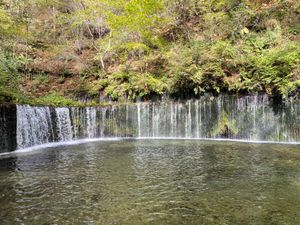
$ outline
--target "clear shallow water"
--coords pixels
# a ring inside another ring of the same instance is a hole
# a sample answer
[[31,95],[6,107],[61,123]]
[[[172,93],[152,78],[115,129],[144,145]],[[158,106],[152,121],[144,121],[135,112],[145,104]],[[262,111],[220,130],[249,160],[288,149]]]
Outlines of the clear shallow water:
[[122,141],[105,141],[60,147],[25,153],[0,159],[0,224],[126,224],[130,225],[153,224],[157,225],[196,224],[214,225],[221,224],[243,225],[248,224],[273,224],[296,225],[300,223],[300,145],[255,144],[226,142],[212,142],[189,140],[124,140]]

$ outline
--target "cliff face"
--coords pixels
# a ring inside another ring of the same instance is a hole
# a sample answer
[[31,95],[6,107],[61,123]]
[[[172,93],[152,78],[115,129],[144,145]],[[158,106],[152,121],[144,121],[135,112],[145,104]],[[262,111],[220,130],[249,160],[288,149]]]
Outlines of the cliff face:
[[0,152],[4,152],[11,151],[15,150],[17,146],[16,136],[17,130],[16,132],[17,127],[16,106],[14,105],[10,105],[8,106],[0,106]]

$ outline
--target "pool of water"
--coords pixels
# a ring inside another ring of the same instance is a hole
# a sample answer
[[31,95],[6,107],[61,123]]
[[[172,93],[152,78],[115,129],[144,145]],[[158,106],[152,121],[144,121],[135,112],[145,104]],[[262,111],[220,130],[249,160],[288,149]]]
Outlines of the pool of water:
[[0,158],[0,224],[117,224],[140,225],[144,224],[167,225],[185,224],[210,225],[265,225],[295,225],[300,224],[300,145],[284,145],[183,140],[115,140],[80,144],[75,146],[63,146],[8,156]]

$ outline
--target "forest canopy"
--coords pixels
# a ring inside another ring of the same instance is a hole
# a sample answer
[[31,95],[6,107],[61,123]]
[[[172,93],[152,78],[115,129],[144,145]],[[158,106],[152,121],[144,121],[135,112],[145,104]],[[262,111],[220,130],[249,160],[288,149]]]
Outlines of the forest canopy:
[[255,93],[260,92],[283,97],[299,95],[300,77],[300,1],[294,0],[149,0],[1,0],[0,8],[0,101],[29,102],[38,104],[73,105],[76,99],[87,98],[92,101],[98,101],[100,97],[120,101],[142,99],[166,95],[177,97],[197,96],[209,92],[216,94],[221,93]]

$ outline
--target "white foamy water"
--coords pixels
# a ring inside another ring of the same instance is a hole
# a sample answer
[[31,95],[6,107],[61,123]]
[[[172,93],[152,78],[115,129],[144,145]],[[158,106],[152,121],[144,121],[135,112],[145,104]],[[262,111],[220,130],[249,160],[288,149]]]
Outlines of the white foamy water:
[[17,140],[18,150],[38,145],[56,142],[67,142],[82,139],[113,138],[119,137],[128,138],[153,138],[198,139],[223,139],[256,142],[267,142],[298,143],[300,139],[300,105],[291,100],[280,106],[275,104],[265,95],[238,97],[230,96],[206,97],[185,101],[172,101],[148,102],[108,107],[65,108],[33,107],[25,105],[17,105]]

